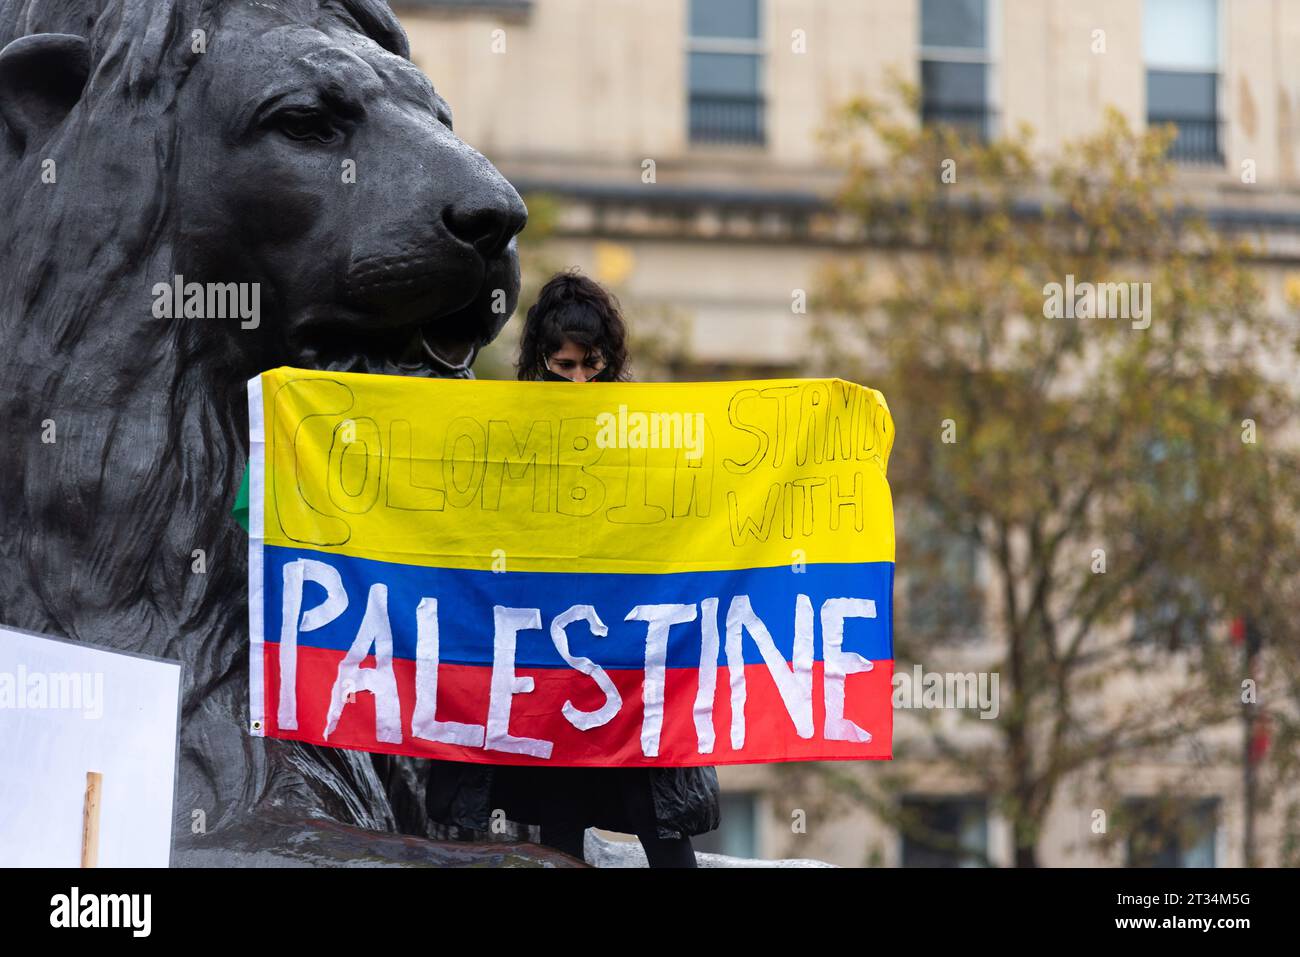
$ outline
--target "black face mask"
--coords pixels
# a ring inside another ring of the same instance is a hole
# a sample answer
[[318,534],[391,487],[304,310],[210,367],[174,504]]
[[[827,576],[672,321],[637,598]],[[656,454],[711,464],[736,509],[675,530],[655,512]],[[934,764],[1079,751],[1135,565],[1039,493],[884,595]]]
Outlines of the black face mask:
[[[543,367],[542,372],[542,380],[547,381],[572,382],[575,381],[556,372],[547,367]],[[595,374],[587,381],[592,382],[606,382],[615,381],[611,367],[607,366]]]

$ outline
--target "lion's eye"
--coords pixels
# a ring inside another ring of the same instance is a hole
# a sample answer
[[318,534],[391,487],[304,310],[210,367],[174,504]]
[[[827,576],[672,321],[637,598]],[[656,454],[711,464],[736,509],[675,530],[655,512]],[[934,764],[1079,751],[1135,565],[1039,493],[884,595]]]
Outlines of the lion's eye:
[[276,127],[289,138],[301,141],[314,141],[324,143],[330,143],[338,137],[339,133],[328,114],[317,111],[298,109],[280,111],[276,114],[274,120]]

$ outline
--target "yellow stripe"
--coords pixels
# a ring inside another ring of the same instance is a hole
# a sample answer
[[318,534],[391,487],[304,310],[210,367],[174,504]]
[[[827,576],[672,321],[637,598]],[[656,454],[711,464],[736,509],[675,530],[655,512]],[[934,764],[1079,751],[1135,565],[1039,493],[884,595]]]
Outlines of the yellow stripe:
[[262,376],[266,431],[265,542],[409,564],[478,569],[647,573],[894,560],[893,510],[885,473],[895,428],[881,393],[837,379],[788,379],[717,383],[591,383],[581,387],[549,382],[462,381],[312,372],[281,367]]

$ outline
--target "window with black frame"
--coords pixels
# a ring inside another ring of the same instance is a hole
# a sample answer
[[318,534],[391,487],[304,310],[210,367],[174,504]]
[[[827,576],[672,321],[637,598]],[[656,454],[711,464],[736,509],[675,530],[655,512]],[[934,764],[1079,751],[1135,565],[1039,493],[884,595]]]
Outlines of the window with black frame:
[[[1148,528],[1137,518],[1132,530],[1149,543],[1157,543],[1157,558],[1140,590],[1140,599],[1134,607],[1131,641],[1175,652],[1195,648],[1207,639],[1216,620],[1215,606],[1202,583],[1178,567],[1178,560],[1184,556],[1182,543],[1161,540],[1157,536],[1167,533],[1167,516]],[[1184,441],[1153,437],[1147,444],[1142,477],[1136,489],[1166,509],[1192,508],[1201,494],[1196,476],[1198,457],[1196,449]]]
[[909,634],[932,640],[976,640],[983,635],[983,589],[981,585],[977,542],[971,530],[953,528],[944,523],[932,509],[923,506],[907,510],[903,536],[906,553],[904,564],[910,571],[905,580],[906,609],[905,620]]
[[1170,157],[1179,162],[1197,164],[1219,164],[1223,162],[1221,117],[1219,112],[1220,86],[1219,59],[1219,0],[1145,0],[1143,31],[1144,58],[1146,65],[1147,119],[1149,126],[1173,123],[1177,131],[1169,152]]
[[900,827],[902,842],[901,864],[905,867],[979,867],[986,865],[988,852],[988,801],[980,796],[907,796],[902,799]]
[[1196,581],[1161,570],[1152,573],[1152,581],[1145,587],[1150,599],[1134,611],[1132,639],[1135,643],[1152,645],[1171,652],[1190,650],[1203,644],[1207,639],[1215,622],[1214,609],[1204,590]]
[[921,120],[927,124],[941,123],[950,125],[984,139],[990,138],[993,130],[993,112],[990,105],[991,80],[989,0],[921,0]]
[[689,129],[691,142],[701,144],[764,145],[766,138],[764,97],[762,91],[763,64],[761,10],[760,0],[691,0],[688,48]]
[[1133,868],[1154,867],[1211,868],[1216,866],[1216,843],[1219,802],[1217,798],[1190,799],[1188,798],[1127,798],[1122,805],[1122,819],[1116,822],[1125,836],[1125,866]]

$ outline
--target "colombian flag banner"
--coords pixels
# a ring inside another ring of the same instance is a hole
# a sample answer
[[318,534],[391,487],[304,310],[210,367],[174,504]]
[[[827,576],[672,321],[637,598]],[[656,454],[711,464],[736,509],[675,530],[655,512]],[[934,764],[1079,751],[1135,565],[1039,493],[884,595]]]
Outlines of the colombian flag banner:
[[559,383],[421,379],[280,368],[250,380],[250,733],[344,748],[482,763],[582,766],[682,766],[891,757],[893,514],[886,469],[895,429],[881,393],[846,381],[789,379],[718,383]]

